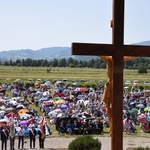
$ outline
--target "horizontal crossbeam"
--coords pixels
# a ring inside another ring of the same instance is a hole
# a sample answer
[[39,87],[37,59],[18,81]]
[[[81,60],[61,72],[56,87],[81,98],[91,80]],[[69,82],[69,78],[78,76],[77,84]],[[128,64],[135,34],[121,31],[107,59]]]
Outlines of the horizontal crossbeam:
[[150,57],[150,46],[146,46],[136,45],[124,45],[124,49],[123,47],[124,50],[123,55],[125,56],[129,56],[144,57]]
[[[115,53],[115,46],[112,44],[99,44],[83,43],[73,43],[72,48],[73,46],[72,53],[74,55],[83,55],[100,56],[113,56]],[[123,56],[144,57],[150,57],[150,46],[133,45],[123,45],[122,49],[123,51]]]
[[89,44],[85,43],[73,43],[72,46],[72,54],[75,55],[89,55],[93,56],[91,55],[96,56],[101,55],[108,56],[112,56],[113,52],[113,46],[112,44],[108,45],[110,44],[93,44],[87,43]]

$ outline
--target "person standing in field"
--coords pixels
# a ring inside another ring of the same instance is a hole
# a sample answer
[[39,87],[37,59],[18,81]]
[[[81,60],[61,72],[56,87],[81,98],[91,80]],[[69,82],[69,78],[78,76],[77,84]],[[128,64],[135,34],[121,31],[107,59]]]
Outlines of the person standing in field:
[[1,146],[1,150],[4,150],[2,149],[7,150],[7,142],[9,134],[8,130],[4,129],[6,128],[1,127],[1,143],[2,141]]
[[[32,149],[32,146],[33,146],[33,148],[35,148],[35,137],[36,137],[36,130],[35,130],[34,125],[32,126],[31,130],[29,130],[29,137],[30,137],[30,148]],[[33,145],[32,145],[33,144]]]
[[45,124],[46,120],[45,122],[45,117],[43,113],[43,116],[40,121],[39,124],[39,128],[38,132],[39,138],[39,146],[40,148],[44,148],[44,143],[46,136],[46,129]]
[[38,131],[39,139],[39,148],[44,148],[44,141],[45,139],[42,134],[43,134],[41,129],[40,128],[42,127],[39,127]]
[[21,126],[19,131],[18,132],[18,149],[20,149],[20,145],[22,144],[22,150],[24,147],[24,143],[25,133],[23,127]]

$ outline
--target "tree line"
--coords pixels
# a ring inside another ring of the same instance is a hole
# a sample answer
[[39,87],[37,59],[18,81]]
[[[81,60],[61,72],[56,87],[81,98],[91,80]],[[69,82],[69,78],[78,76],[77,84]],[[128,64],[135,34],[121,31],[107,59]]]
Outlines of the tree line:
[[[70,57],[71,58],[65,59],[67,58],[58,59],[54,58],[54,59],[49,61],[45,59],[30,59],[30,58],[19,60],[21,59],[18,59],[14,61],[12,60],[6,61],[2,64],[0,65],[9,66],[18,66],[35,67],[71,67],[69,68],[77,67],[81,68],[85,67],[90,68],[105,69],[106,67],[105,61],[104,61],[101,59],[92,59],[87,61],[85,60],[80,60],[74,59]],[[143,68],[150,69],[150,59],[146,58],[136,58],[136,59],[129,61],[125,62],[124,64],[124,68],[127,69],[136,69]]]

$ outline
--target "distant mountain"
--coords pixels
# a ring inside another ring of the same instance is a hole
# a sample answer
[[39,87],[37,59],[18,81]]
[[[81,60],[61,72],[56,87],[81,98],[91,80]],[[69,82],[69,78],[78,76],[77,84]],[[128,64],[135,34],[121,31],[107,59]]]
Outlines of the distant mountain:
[[71,51],[69,47],[51,47],[49,48],[43,48],[35,51],[30,49],[14,50],[4,51],[0,52],[0,60],[3,59],[8,60],[13,59],[11,60],[21,59],[25,59],[29,58],[34,59],[47,59],[49,60],[53,58],[61,58],[61,56],[63,57],[67,56],[65,57],[71,56]]
[[[35,50],[28,49],[14,50],[4,51],[0,52],[0,61],[2,62],[10,60],[10,59],[15,60],[20,59],[20,60],[29,58],[34,59],[44,59],[51,60],[55,58],[58,59],[67,58],[71,57],[78,60],[87,60],[87,61],[93,58],[94,59],[99,57],[95,56],[82,56],[72,55],[71,52],[71,47],[51,47],[47,48],[43,48],[35,51]],[[144,42],[136,43],[132,43],[135,45],[150,45],[150,41],[142,41]]]
[[133,45],[144,45],[147,46],[145,45],[149,46],[150,44],[150,40],[146,41],[145,41],[137,43],[133,43]]
[[[72,55],[71,52],[71,48],[69,47],[50,47],[48,48],[43,48],[35,51],[30,49],[14,50],[4,51],[0,52],[0,60],[1,62],[8,61],[11,59],[15,61],[15,60],[19,59],[20,60],[29,58],[34,59],[44,59],[51,60],[55,58],[58,59],[66,58],[66,59],[70,57],[71,57],[78,60],[90,60],[91,56],[80,56]],[[92,58],[96,58],[98,57],[94,56]]]

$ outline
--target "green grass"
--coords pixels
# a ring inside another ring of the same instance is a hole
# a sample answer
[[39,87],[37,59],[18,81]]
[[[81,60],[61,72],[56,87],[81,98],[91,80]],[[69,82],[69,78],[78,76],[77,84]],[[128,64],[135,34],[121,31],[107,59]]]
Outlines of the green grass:
[[76,68],[52,68],[51,72],[49,73],[48,74],[46,70],[47,68],[45,67],[10,67],[0,66],[0,70],[1,74],[0,79],[1,77],[3,82],[5,81],[6,83],[6,78],[11,78],[13,82],[16,78],[22,79],[24,81],[28,79],[29,78],[33,78],[35,81],[37,78],[53,80],[54,79],[58,79],[62,80],[62,79],[66,78],[69,80],[74,80],[79,81],[84,78],[84,79],[89,80],[94,79],[97,81],[101,79],[104,80],[106,80],[106,71],[104,70],[94,69],[90,69],[82,68],[84,69]]
[[[88,81],[91,80],[95,80],[97,83],[100,79],[101,80],[107,81],[107,76],[106,71],[105,69],[101,69],[83,68],[57,68],[59,67],[52,68],[50,72],[48,74],[47,71],[47,67],[18,67],[0,66],[0,73],[1,71],[0,78],[2,79],[1,82],[3,83],[7,82],[11,82],[18,78],[24,80],[22,81],[26,81],[28,78],[32,78],[35,80],[38,78],[51,80],[56,79],[62,80],[62,79],[66,78],[71,81],[72,80],[81,81],[79,80],[84,79]],[[124,70],[124,81],[128,80],[132,81],[136,79],[137,80],[139,80],[139,82],[143,83],[143,81],[150,79],[149,76],[150,72],[149,70],[147,74],[139,74],[138,75],[137,70]],[[6,81],[6,78],[11,78],[11,81]]]

